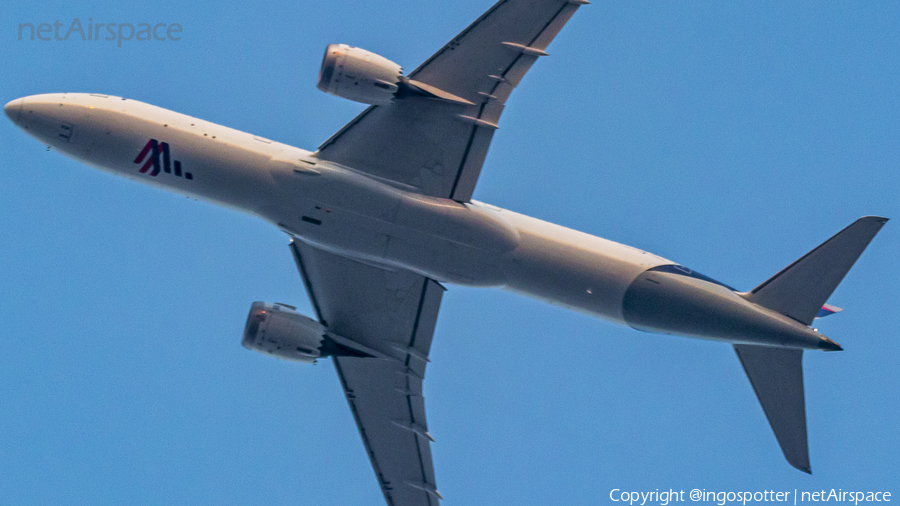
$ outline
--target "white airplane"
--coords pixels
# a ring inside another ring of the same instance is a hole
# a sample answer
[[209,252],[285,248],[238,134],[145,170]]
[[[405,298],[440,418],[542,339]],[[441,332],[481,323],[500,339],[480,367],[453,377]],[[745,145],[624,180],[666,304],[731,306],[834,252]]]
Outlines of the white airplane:
[[644,331],[720,340],[733,345],[789,464],[810,473],[801,364],[803,350],[842,350],[839,345],[810,327],[815,317],[840,310],[825,302],[887,219],[878,217],[861,218],[748,293],[742,292],[653,254],[470,199],[507,98],[584,0],[501,0],[406,77],[398,64],[361,49],[342,45],[328,45],[317,82],[320,90],[371,105],[313,153],[133,100],[106,95],[73,93],[34,95],[10,101],[3,110],[16,125],[45,145],[101,170],[257,216],[286,232],[292,239],[290,247],[315,312],[315,320],[297,313],[292,306],[254,302],[242,337],[244,347],[280,358],[308,363],[331,356],[387,504],[396,506],[435,505],[441,497],[436,488],[422,389],[437,314],[446,284],[503,288]]

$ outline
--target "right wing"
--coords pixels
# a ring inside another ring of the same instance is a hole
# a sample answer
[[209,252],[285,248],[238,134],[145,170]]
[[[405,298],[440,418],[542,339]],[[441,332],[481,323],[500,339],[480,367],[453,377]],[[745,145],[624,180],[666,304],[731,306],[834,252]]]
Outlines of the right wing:
[[331,332],[383,353],[387,358],[334,357],[333,361],[371,463],[387,503],[392,506],[437,506],[440,495],[436,489],[422,389],[426,363],[444,287],[429,278],[403,270],[389,270],[360,263],[319,249],[295,239],[290,245],[318,319]]

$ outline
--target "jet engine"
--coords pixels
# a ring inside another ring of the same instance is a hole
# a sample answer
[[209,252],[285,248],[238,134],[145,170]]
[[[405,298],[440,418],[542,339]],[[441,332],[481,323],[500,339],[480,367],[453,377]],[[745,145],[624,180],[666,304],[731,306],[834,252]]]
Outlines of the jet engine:
[[243,335],[242,346],[248,349],[283,359],[307,363],[315,363],[317,358],[323,357],[322,348],[325,340],[326,328],[319,322],[299,314],[290,306],[279,304],[269,304],[262,302],[254,302],[251,307]]
[[327,93],[354,101],[376,105],[388,105],[392,103],[400,87],[402,71],[401,67],[383,57],[362,49],[341,44],[329,44],[326,49],[319,75],[317,87]]
[[356,357],[386,357],[383,353],[376,351],[351,340],[329,332],[326,326],[297,312],[293,306],[277,303],[254,302],[250,310],[243,335],[242,344],[245,348],[282,359],[306,363],[315,363],[318,358],[335,356]]

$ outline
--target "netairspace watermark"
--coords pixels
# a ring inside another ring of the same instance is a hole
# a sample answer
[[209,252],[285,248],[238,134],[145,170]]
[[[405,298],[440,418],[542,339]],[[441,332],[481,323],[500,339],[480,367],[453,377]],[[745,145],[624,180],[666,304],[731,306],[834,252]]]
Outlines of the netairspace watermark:
[[891,502],[891,492],[879,491],[845,491],[841,489],[810,491],[780,491],[768,490],[755,492],[747,491],[736,492],[712,491],[705,489],[693,489],[687,493],[683,490],[626,491],[619,489],[611,489],[609,499],[615,503],[623,503],[632,506],[667,506],[673,503],[690,502],[721,505],[736,504],[746,505],[771,502],[792,504],[833,503],[851,504]]
[[52,23],[18,23],[17,41],[68,41],[72,40],[89,41],[117,41],[117,47],[121,47],[124,41],[180,41],[182,37],[183,27],[177,23],[109,23],[94,23],[92,18],[88,18],[88,22],[84,23],[78,18],[74,18],[68,25],[56,20]]

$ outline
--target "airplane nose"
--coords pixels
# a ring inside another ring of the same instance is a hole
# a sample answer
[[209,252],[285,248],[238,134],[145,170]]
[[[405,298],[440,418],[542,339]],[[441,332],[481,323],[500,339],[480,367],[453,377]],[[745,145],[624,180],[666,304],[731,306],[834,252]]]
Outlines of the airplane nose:
[[21,115],[24,99],[21,98],[10,101],[4,107],[4,113],[14,124],[18,125]]

